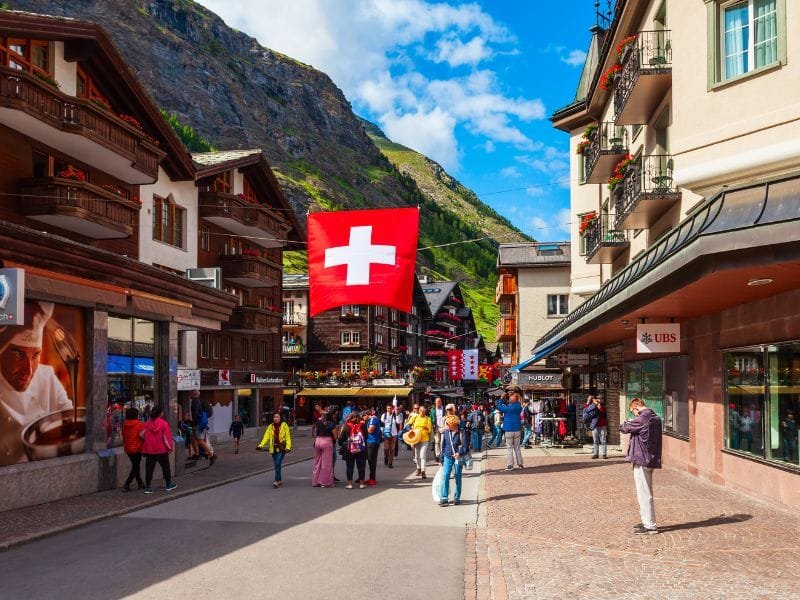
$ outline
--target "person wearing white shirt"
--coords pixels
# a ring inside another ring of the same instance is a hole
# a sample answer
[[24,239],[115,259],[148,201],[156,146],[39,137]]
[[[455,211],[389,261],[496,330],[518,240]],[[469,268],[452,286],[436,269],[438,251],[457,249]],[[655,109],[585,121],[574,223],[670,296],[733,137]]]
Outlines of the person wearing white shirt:
[[443,406],[443,402],[440,397],[436,397],[434,409],[432,411],[431,417],[434,427],[434,435],[435,455],[437,462],[441,462],[441,437],[445,427],[445,422],[446,412]]
[[391,405],[387,405],[385,411],[380,419],[382,428],[384,444],[384,464],[390,468],[393,468],[393,460],[395,456],[395,450],[397,443],[397,437],[402,428],[403,423],[402,419],[402,415],[398,414],[397,409]]

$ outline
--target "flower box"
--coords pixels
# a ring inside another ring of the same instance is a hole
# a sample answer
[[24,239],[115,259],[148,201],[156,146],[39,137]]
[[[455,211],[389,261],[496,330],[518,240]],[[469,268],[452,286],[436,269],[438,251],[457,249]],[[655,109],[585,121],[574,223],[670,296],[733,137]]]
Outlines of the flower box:
[[618,45],[616,49],[617,55],[620,62],[621,63],[627,55],[636,42],[637,37],[636,35],[632,35],[623,39]]
[[599,85],[601,89],[606,90],[610,89],[614,82],[621,72],[622,68],[620,64],[616,64],[603,73],[600,79]]
[[596,211],[592,211],[581,216],[581,222],[579,228],[579,235],[584,235],[586,231],[593,222],[597,219],[598,215]]
[[611,176],[608,180],[608,189],[612,191],[624,180],[629,166],[635,161],[632,155],[628,154],[616,165]]
[[87,176],[85,172],[72,166],[68,166],[67,168],[60,171],[56,173],[56,177],[82,182],[87,181]]

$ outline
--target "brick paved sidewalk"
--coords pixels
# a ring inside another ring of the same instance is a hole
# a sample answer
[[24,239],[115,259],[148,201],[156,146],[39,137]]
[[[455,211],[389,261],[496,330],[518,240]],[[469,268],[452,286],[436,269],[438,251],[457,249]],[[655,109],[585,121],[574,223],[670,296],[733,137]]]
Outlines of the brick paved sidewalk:
[[564,598],[769,598],[800,599],[800,515],[756,501],[673,470],[663,469],[654,474],[654,492],[659,535],[635,536],[631,530],[639,520],[631,468],[616,451],[609,460],[590,460],[590,451],[576,450],[524,450],[525,470],[505,472],[505,450],[491,451],[484,471],[481,510],[477,527],[467,529],[467,544],[465,596],[468,600],[506,600]]
[[[134,489],[127,494],[118,489],[80,496],[20,509],[0,512],[0,552],[16,545],[51,535],[96,521],[127,513],[248,477],[273,470],[273,463],[269,454],[255,451],[256,439],[243,440],[239,455],[234,455],[232,442],[214,444],[219,458],[212,467],[203,467],[187,472],[177,479],[178,488],[170,493],[154,484],[154,494],[148,495]],[[292,452],[285,457],[284,467],[313,457],[313,439],[308,428],[300,428],[299,432],[294,432]]]

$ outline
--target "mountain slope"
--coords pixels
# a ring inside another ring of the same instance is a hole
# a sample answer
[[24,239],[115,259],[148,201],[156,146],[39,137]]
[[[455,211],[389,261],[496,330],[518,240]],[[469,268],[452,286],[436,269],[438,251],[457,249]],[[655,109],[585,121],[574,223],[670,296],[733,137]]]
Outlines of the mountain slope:
[[[399,206],[421,206],[420,246],[430,248],[419,252],[420,271],[437,278],[459,280],[472,302],[481,333],[492,341],[496,315],[491,311],[497,239],[486,239],[466,244],[462,241],[494,235],[502,241],[525,238],[436,165],[413,151],[392,144],[383,136],[367,135],[364,125],[353,113],[347,100],[327,75],[286,56],[260,46],[255,39],[233,29],[208,10],[188,0],[14,0],[13,9],[71,17],[101,23],[163,111],[176,116],[174,126],[190,126],[199,138],[220,149],[262,148],[302,224],[307,210]],[[287,271],[302,269],[305,261],[302,253],[287,253]]]

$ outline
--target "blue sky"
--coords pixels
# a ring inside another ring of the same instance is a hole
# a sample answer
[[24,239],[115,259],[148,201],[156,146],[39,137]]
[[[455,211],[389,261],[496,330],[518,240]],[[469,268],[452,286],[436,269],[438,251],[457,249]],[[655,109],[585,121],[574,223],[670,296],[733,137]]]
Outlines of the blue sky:
[[569,238],[569,151],[567,135],[553,129],[548,119],[554,110],[572,102],[590,37],[588,29],[594,21],[594,0],[481,0],[474,2],[416,0],[198,0],[232,26],[257,38],[262,44],[325,71],[344,92],[356,113],[378,124],[392,139],[430,156],[523,231],[544,242]]

